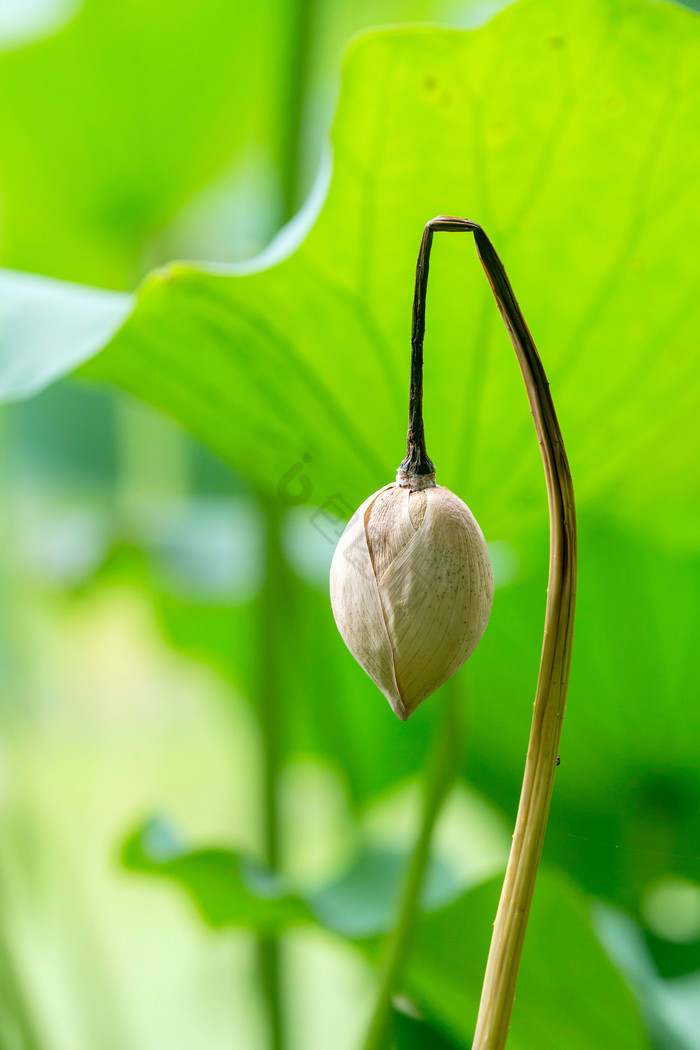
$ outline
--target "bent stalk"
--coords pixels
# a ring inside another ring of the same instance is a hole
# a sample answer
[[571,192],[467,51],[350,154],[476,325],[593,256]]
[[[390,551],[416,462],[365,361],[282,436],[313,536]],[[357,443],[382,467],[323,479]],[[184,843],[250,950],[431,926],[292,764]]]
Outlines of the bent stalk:
[[[482,228],[470,220],[442,215],[426,223],[418,256],[413,307],[408,452],[402,468],[418,476],[435,471],[426,451],[422,414],[422,379],[427,287],[432,240],[435,232],[472,232],[477,252],[509,334],[523,376],[543,460],[549,506],[550,538],[549,580],[542,652],[522,790],[512,845],[489,954],[472,1050],[503,1050],[508,1035],[521,956],[550,806],[569,677],[575,603],[577,542],[573,486],[563,442],[544,369],[500,259]],[[382,1050],[388,1040],[391,999],[399,985],[417,916],[419,897],[435,822],[450,780],[445,781],[433,767],[428,783],[436,782],[427,792],[422,826],[409,870],[397,925],[388,946],[379,996],[363,1050]]]
[[430,252],[434,232],[473,232],[480,259],[510,337],[523,376],[541,450],[549,504],[550,536],[549,580],[542,653],[526,765],[515,831],[489,954],[472,1050],[501,1050],[506,1045],[520,961],[550,805],[569,678],[575,602],[577,541],[573,486],[563,442],[544,369],[500,259],[480,225],[464,219],[440,215],[426,225],[421,244],[416,273],[412,367],[417,360],[421,365]]

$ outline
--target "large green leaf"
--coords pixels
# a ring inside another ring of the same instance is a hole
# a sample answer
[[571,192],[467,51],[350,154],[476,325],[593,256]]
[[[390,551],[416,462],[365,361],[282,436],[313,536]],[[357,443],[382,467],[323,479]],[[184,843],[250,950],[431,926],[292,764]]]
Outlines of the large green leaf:
[[[121,861],[129,871],[168,879],[184,889],[208,924],[215,928],[239,927],[278,932],[288,927],[314,921],[335,933],[355,940],[373,938],[391,929],[407,862],[406,853],[368,847],[359,853],[345,871],[326,884],[311,890],[295,888],[277,874],[253,859],[227,848],[187,849],[171,825],[155,817],[132,833],[122,847]],[[430,864],[422,894],[422,906],[430,911],[459,896],[461,888],[449,866],[435,856]]]
[[[700,584],[700,560],[697,554],[674,551],[651,542],[647,536],[617,529],[606,518],[584,516],[581,521],[580,590],[571,683],[545,851],[551,861],[571,872],[585,889],[636,910],[644,887],[668,871],[697,878],[697,859],[686,846],[700,837],[700,777],[697,760],[700,720],[698,705],[687,701],[697,692],[697,595]],[[544,600],[544,573],[525,563],[516,583],[498,592],[490,625],[471,667],[474,697],[468,728],[467,773],[477,787],[515,817],[537,669]],[[539,544],[544,565],[547,536],[543,534]]]
[[258,865],[250,859],[224,848],[209,848],[192,851],[183,846],[169,825],[161,820],[153,819],[131,835],[124,844],[122,851],[122,863],[131,871],[164,877],[184,887],[207,923],[216,928],[236,926],[269,932],[310,921],[310,914],[302,899],[289,891],[274,874]]
[[[249,4],[227,0],[202,0],[194,10],[187,0],[22,0],[0,9],[0,198],[3,204],[0,257],[4,265],[101,285],[130,286],[151,266],[175,253],[226,259],[248,255],[270,236],[309,185],[333,98],[337,61],[346,39],[369,24],[444,19],[455,14],[448,0],[388,0],[304,3],[270,0]],[[466,0],[458,18],[485,17],[482,3]],[[502,6],[508,0],[494,0],[486,11]]]
[[[338,497],[351,507],[392,476],[403,453],[406,405],[407,339],[416,248],[423,222],[439,211],[480,219],[500,250],[547,366],[570,454],[579,502],[607,500],[611,515],[630,520],[645,516],[650,531],[697,534],[693,433],[699,376],[692,340],[698,301],[692,256],[700,219],[688,205],[700,168],[697,136],[700,22],[681,8],[635,0],[580,0],[563,8],[552,0],[525,0],[476,32],[407,29],[365,36],[349,51],[335,130],[333,181],[325,207],[312,232],[296,252],[270,269],[239,275],[174,264],[154,274],[141,289],[136,311],[115,339],[85,368],[86,374],[119,384],[173,414],[241,472],[273,489],[307,455],[308,496],[319,504]],[[468,238],[443,236],[436,249],[428,321],[426,405],[428,443],[442,480],[468,498],[488,534],[514,534],[543,515],[541,467],[513,354]]]
[[[125,0],[119,3],[88,0],[61,31],[30,46],[0,55],[0,190],[3,205],[2,258],[5,265],[119,287],[131,284],[142,270],[141,254],[145,244],[197,190],[228,166],[237,165],[258,146],[259,178],[268,173],[273,137],[279,126],[282,83],[269,76],[269,67],[286,69],[281,39],[289,29],[290,5],[271,0],[249,5],[220,0],[201,0],[195,13],[187,0]],[[272,37],[266,27],[278,27]]]
[[[100,343],[109,340],[129,312],[132,305],[132,296],[95,289],[11,271],[0,271],[0,383],[3,400],[8,401],[31,396],[44,388],[65,373],[66,369],[81,363]],[[51,353],[46,352],[47,346],[53,348]]]
[[[86,371],[126,387],[169,411],[256,483],[279,489],[280,498],[347,513],[369,490],[390,479],[403,451],[407,334],[416,243],[423,220],[441,209],[481,218],[504,256],[548,369],[572,461],[582,519],[582,586],[570,711],[550,839],[558,855],[590,889],[632,902],[643,881],[659,872],[630,859],[652,830],[660,868],[695,824],[697,781],[690,761],[698,731],[691,712],[670,723],[659,697],[680,699],[692,686],[693,609],[686,592],[695,572],[692,559],[670,555],[648,536],[697,532],[697,459],[694,408],[700,370],[693,354],[695,210],[684,207],[700,168],[697,138],[700,24],[688,11],[640,0],[580,0],[565,8],[545,0],[520,3],[475,33],[415,29],[365,36],[350,50],[335,131],[333,183],[321,218],[300,248],[259,273],[210,272],[175,264],[146,282],[133,317]],[[445,238],[436,245],[426,353],[428,442],[444,480],[471,501],[488,536],[521,536],[525,526],[545,523],[541,468],[512,354],[467,238]],[[365,795],[418,762],[438,700],[398,729],[335,635],[327,605],[311,594],[289,628],[295,670],[286,689],[298,740],[334,752]],[[477,699],[470,738],[470,777],[508,808],[515,804],[540,643],[544,574],[546,538],[519,549],[525,562],[518,586],[499,596],[487,636],[471,662]],[[244,617],[214,610],[219,640],[211,638],[200,613],[169,603],[164,612],[183,640],[198,621],[202,648],[227,651],[238,666],[250,649]],[[590,509],[605,504],[605,518],[632,526],[640,541],[601,525]],[[664,740],[664,774],[653,773],[660,738]],[[662,798],[651,830],[646,802]]]
[[[172,879],[185,889],[207,921],[215,927],[234,926],[279,930],[311,920],[354,941],[375,959],[378,934],[390,929],[406,859],[384,853],[365,853],[343,876],[322,888],[302,894],[290,891],[279,878],[226,849],[187,851],[176,846],[163,824],[154,821],[129,838],[122,855],[129,869]],[[515,1050],[589,1050],[610,1043],[625,1050],[640,1050],[648,1046],[631,994],[596,940],[583,896],[557,873],[545,871],[540,876],[528,933],[510,1042]],[[476,887],[456,898],[448,874],[435,859],[423,896],[424,913],[406,977],[407,989],[431,1022],[462,1045],[473,1032],[488,947],[500,888],[500,879]],[[398,1045],[446,1045],[426,1027],[422,1044],[418,1039],[422,1028],[396,1016]],[[447,896],[452,902],[436,911]]]
[[[700,374],[691,343],[697,298],[693,254],[700,216],[686,206],[699,172],[700,24],[694,15],[669,5],[630,0],[580,0],[564,8],[546,0],[519,3],[475,33],[414,29],[364,36],[349,52],[335,131],[333,182],[323,212],[309,237],[288,258],[281,247],[261,272],[204,271],[178,264],[156,274],[143,286],[135,312],[114,341],[85,368],[87,373],[119,384],[170,412],[256,483],[276,489],[283,500],[347,513],[370,491],[391,478],[403,451],[408,325],[416,244],[424,219],[441,210],[467,214],[483,221],[505,260],[551,377],[582,510],[582,586],[568,740],[584,740],[586,758],[565,755],[561,776],[561,852],[590,889],[633,895],[654,865],[631,862],[648,822],[625,820],[654,794],[655,747],[663,732],[665,766],[674,768],[657,829],[668,826],[668,808],[695,796],[674,788],[694,781],[686,753],[698,734],[663,731],[667,708],[654,698],[671,694],[658,673],[660,659],[679,698],[693,684],[682,643],[693,637],[693,614],[684,592],[688,562],[668,556],[650,537],[697,537],[697,447],[694,415]],[[522,532],[545,523],[541,467],[511,350],[468,239],[442,237],[435,249],[426,353],[427,433],[441,479],[470,500],[488,536],[514,537],[525,562],[520,590],[498,600],[489,632],[471,662],[478,704],[470,747],[472,778],[510,808],[515,803],[540,644],[544,576],[530,564],[547,560],[544,534],[525,547]],[[385,753],[420,755],[434,705],[392,734],[339,642],[317,645],[333,625],[320,605],[289,624],[296,663],[287,691],[295,712],[318,712],[313,731],[347,768],[379,789],[393,771]],[[682,814],[673,817],[674,839],[656,852],[665,862],[691,824]],[[635,563],[647,558],[661,568],[648,595]],[[602,534],[591,509],[601,507],[616,527]],[[636,550],[618,530],[620,523],[645,538]],[[631,761],[618,759],[634,736]],[[617,851],[623,824],[627,850]],[[607,799],[620,796],[619,814]]]
[[[649,1045],[630,992],[597,941],[584,899],[567,880],[547,870],[540,872],[524,950],[508,1047],[513,1050],[562,1050],[591,1050],[611,1046],[633,1050],[641,1050]],[[423,918],[408,976],[409,990],[428,1015],[439,1019],[451,1035],[463,1042],[473,1034],[484,969],[500,887],[500,880],[479,886],[442,911]]]

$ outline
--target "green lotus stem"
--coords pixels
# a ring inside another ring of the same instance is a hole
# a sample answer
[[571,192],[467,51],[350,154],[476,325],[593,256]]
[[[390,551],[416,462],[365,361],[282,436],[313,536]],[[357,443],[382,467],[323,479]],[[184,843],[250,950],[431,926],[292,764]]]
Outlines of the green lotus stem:
[[443,709],[434,747],[425,774],[423,789],[423,806],[421,823],[402,891],[396,924],[385,948],[379,989],[362,1050],[382,1050],[389,1040],[392,1014],[392,999],[400,985],[402,975],[410,950],[419,912],[420,895],[429,861],[434,829],[443,804],[456,777],[461,751],[462,736],[458,694],[452,682],[444,687]]
[[522,372],[540,446],[548,493],[550,528],[550,564],[543,646],[524,778],[513,841],[491,943],[472,1050],[502,1050],[507,1041],[519,967],[542,847],[556,770],[570,668],[576,585],[576,524],[573,487],[565,449],[543,366],[499,257],[480,225],[464,219],[440,216],[426,224],[417,265],[414,324],[417,334],[413,350],[421,359],[430,250],[434,232],[473,232],[477,251],[507,329]]
[[[280,768],[282,759],[282,742],[280,738],[280,698],[284,695],[280,683],[283,657],[280,651],[280,635],[283,628],[283,610],[289,609],[288,572],[280,542],[281,507],[276,500],[259,493],[266,524],[265,577],[260,597],[258,657],[254,690],[260,722],[263,770],[262,790],[264,833],[264,859],[271,870],[277,870],[280,863],[280,817],[278,797]],[[270,1050],[283,1050],[285,1043],[282,1003],[282,964],[279,938],[273,934],[263,934],[258,937],[258,953],[262,996],[268,1023]]]
[[304,114],[304,107],[309,82],[311,53],[314,45],[314,25],[316,10],[313,0],[294,0],[293,4],[287,6],[289,20],[285,31],[286,43],[285,52],[288,57],[288,64],[283,81],[284,89],[280,98],[279,126],[277,130],[277,140],[279,144],[279,169],[281,176],[281,217],[284,224],[294,216],[299,204]]

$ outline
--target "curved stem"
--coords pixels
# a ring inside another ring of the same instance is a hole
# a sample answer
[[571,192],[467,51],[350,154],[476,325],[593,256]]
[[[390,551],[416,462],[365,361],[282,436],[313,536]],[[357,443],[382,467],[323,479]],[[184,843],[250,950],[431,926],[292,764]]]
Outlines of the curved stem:
[[[265,514],[266,535],[265,556],[265,576],[260,601],[258,651],[255,688],[255,697],[260,718],[263,766],[263,784],[264,859],[271,869],[277,870],[280,863],[280,819],[278,793],[282,752],[280,699],[283,695],[281,684],[281,669],[284,657],[280,650],[280,639],[283,628],[283,610],[289,610],[288,573],[280,543],[281,508],[277,501],[260,493],[260,502]],[[279,939],[272,934],[261,934],[257,942],[262,993],[269,1027],[269,1045],[272,1050],[283,1050],[285,1042],[282,1005],[282,963]]]
[[550,564],[543,646],[524,778],[514,836],[492,938],[472,1050],[502,1050],[507,1040],[521,955],[551,799],[569,677],[576,587],[576,526],[573,487],[564,446],[544,369],[502,264],[489,239],[479,225],[462,218],[440,216],[426,224],[418,260],[414,306],[414,346],[412,358],[421,363],[430,250],[434,232],[473,232],[477,251],[514,348],[522,372],[540,446],[547,488],[550,526]]
[[398,988],[411,945],[419,910],[421,891],[430,857],[431,845],[436,822],[443,804],[456,775],[462,739],[457,692],[452,684],[446,691],[442,716],[433,753],[425,775],[422,820],[403,888],[396,925],[387,943],[383,962],[380,988],[362,1050],[382,1050],[389,1037],[392,1012],[392,999]]

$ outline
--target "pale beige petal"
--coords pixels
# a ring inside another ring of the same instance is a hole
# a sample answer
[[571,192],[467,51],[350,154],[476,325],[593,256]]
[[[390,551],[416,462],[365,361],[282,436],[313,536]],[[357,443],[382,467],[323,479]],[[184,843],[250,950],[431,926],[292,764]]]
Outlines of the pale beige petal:
[[447,489],[438,487],[427,490],[428,504],[424,520],[408,545],[398,555],[380,581],[379,590],[393,652],[397,683],[409,714],[428,696],[452,676],[473,652],[487,625],[493,596],[493,580],[486,545],[478,525],[466,505]]
[[390,643],[379,595],[375,573],[367,541],[366,517],[377,497],[388,488],[397,487],[393,484],[377,491],[363,503],[344,530],[333,558],[330,575],[330,592],[332,609],[337,626],[349,650],[386,697],[397,715],[404,721],[408,716],[395,678],[393,650]]

